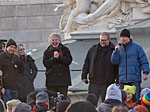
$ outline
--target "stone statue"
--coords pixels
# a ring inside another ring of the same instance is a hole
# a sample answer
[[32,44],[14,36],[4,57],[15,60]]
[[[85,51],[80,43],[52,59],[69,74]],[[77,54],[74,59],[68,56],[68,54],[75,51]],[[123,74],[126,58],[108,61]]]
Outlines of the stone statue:
[[62,32],[70,32],[70,29],[74,18],[80,14],[84,14],[82,13],[87,14],[90,12],[91,2],[91,0],[67,0],[67,2],[63,4],[57,5],[57,7],[53,10],[56,11],[61,7],[67,7],[73,5],[75,3],[76,3],[76,7],[74,9],[70,14],[66,25]]
[[[130,10],[131,12],[132,5],[131,7],[130,3],[135,3],[137,4],[132,7],[145,7],[149,5],[149,0],[105,0],[105,2],[94,12],[84,17],[80,18],[76,18],[75,21],[79,24],[88,24],[96,20],[97,19],[98,19],[104,16],[108,18],[111,18],[117,16],[119,17],[121,15],[117,15],[121,13],[122,13],[122,15],[124,14],[125,15],[129,14]],[[150,10],[147,10],[150,8],[146,8],[144,11],[146,12],[144,13],[149,13],[150,11]],[[128,20],[130,19],[129,16],[125,19]],[[122,18],[121,16],[120,20]]]

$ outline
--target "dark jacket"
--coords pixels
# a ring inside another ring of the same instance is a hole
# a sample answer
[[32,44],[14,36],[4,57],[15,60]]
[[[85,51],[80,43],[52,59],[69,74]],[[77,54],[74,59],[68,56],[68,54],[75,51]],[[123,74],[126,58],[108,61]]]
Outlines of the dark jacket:
[[30,55],[26,55],[28,56],[21,56],[20,58],[24,65],[24,73],[21,77],[20,79],[21,83],[21,88],[19,92],[19,98],[22,98],[28,95],[29,93],[34,91],[34,87],[33,82],[37,74],[37,70],[38,71],[33,59]]
[[131,40],[131,41],[126,48],[126,51],[125,48],[122,44],[120,50],[118,51],[114,51],[112,54],[111,58],[111,62],[114,64],[119,64],[119,83],[124,83],[137,82],[141,83],[141,70],[143,70],[143,74],[144,73],[148,74],[149,72],[149,63],[148,61],[145,53],[141,46],[138,45]]
[[[68,48],[61,44],[60,43],[59,48],[56,49],[51,46],[51,45],[47,48],[45,52],[44,51],[43,63],[46,68],[46,87],[51,86],[66,86],[71,85],[71,81],[70,74],[69,65],[70,65],[72,61],[72,57],[70,52]],[[53,57],[54,51],[58,51],[60,56],[58,57],[60,58],[56,59]]]
[[12,89],[16,90],[20,88],[20,82],[19,84],[20,76],[19,74],[23,74],[24,70],[24,68],[23,63],[22,63],[17,55],[15,55],[12,57],[10,58],[5,52],[1,54],[0,55],[0,71],[1,69],[3,73],[3,77],[4,75],[5,77],[3,80],[3,87],[6,89]]
[[[99,44],[93,46],[93,47],[90,48],[88,52],[83,66],[82,79],[87,79],[87,75],[89,72],[89,79],[92,79],[94,76],[94,71],[95,73],[94,69],[96,65],[95,62],[96,64],[95,60],[96,62],[96,57],[98,50],[99,45],[100,47],[100,43],[97,43]],[[118,66],[114,65],[112,65],[110,61],[111,55],[114,49],[114,45],[110,42],[109,48],[107,53],[106,56],[106,71],[105,80],[103,80],[109,84],[112,83],[114,83],[116,78],[117,81],[118,73]]]

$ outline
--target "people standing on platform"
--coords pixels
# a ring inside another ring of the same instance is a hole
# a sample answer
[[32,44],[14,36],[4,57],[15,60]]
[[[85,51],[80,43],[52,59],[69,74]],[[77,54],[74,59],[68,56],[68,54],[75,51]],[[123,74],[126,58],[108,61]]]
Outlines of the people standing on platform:
[[141,71],[143,71],[143,79],[146,80],[147,80],[149,72],[149,63],[147,59],[147,57],[142,47],[139,45],[133,42],[133,41],[130,37],[130,31],[126,29],[123,29],[120,34],[121,44],[116,46],[115,49],[112,54],[111,59],[112,64],[119,65],[119,80],[120,88],[123,89],[124,87],[124,85],[135,85],[136,87],[136,96],[138,100],[140,98],[141,86],[142,79],[141,76]]
[[0,76],[4,76],[5,78],[3,80],[3,86],[5,90],[4,93],[4,101],[5,103],[10,100],[14,99],[18,99],[18,92],[20,85],[19,81],[20,79],[20,74],[23,74],[24,70],[24,68],[23,64],[17,55],[15,55],[16,50],[17,46],[15,41],[11,39],[7,42],[6,46],[5,53],[4,51],[1,55],[0,53]]
[[99,40],[99,42],[97,45],[93,45],[89,50],[86,56],[83,67],[82,74],[82,80],[84,83],[88,83],[88,73],[89,75],[89,83],[88,94],[92,94],[96,95],[98,101],[100,95],[103,102],[104,101],[106,93],[106,90],[109,85],[113,83],[117,82],[118,72],[118,66],[114,65],[110,62],[111,55],[115,47],[111,41],[110,42],[110,37],[108,33],[104,32],[105,33],[101,33]]
[[66,99],[68,90],[68,86],[71,85],[71,80],[69,66],[70,65],[72,61],[72,57],[69,49],[61,43],[61,38],[59,34],[52,33],[49,37],[50,43],[49,47],[48,47],[44,53],[43,59],[43,63],[46,68],[46,86],[48,91],[59,92],[62,94],[64,94],[64,99]]
[[20,44],[18,45],[18,49],[17,53],[20,59],[24,65],[24,74],[20,76],[22,77],[20,77],[21,89],[19,91],[19,98],[22,102],[26,102],[27,98],[27,95],[35,90],[34,87],[34,83],[33,85],[34,80],[36,77],[38,69],[37,68],[35,64],[35,62],[33,58],[29,55],[25,54],[25,49],[23,45],[24,44]]

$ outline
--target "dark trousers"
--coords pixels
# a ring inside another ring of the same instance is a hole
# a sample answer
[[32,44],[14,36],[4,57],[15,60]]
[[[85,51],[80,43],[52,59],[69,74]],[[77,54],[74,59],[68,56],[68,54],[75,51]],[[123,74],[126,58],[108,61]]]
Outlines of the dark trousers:
[[110,85],[105,85],[97,86],[93,84],[90,83],[88,90],[88,94],[92,94],[96,95],[97,99],[97,103],[100,95],[101,96],[102,102],[106,99],[105,98],[107,87]]
[[48,91],[59,92],[64,95],[64,100],[68,99],[67,98],[68,86],[51,86],[47,87],[47,89]]

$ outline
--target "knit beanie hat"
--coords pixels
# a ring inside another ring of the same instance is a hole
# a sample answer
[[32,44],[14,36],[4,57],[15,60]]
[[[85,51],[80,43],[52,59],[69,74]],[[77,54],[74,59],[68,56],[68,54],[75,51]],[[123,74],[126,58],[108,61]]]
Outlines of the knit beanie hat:
[[11,45],[13,45],[17,47],[17,46],[16,42],[12,39],[11,38],[8,42],[7,41],[6,48],[10,46]]
[[122,102],[122,97],[120,89],[114,84],[110,84],[112,85],[108,86],[106,93],[106,95],[105,100],[109,99],[113,99],[118,100],[121,102]]
[[146,93],[150,92],[150,89],[149,88],[146,88],[142,89],[142,90],[140,94],[140,99],[142,99],[142,98]]
[[149,105],[150,107],[150,92],[146,93],[142,98],[141,103],[143,105]]
[[129,92],[127,93],[131,93],[135,95],[136,91],[136,86],[132,85],[134,86],[127,85],[124,85],[124,91]]
[[65,111],[70,103],[70,102],[66,100],[62,100],[59,102],[58,103],[56,106],[56,111],[59,112],[65,112]]
[[125,29],[123,29],[120,34],[120,37],[123,36],[130,38],[130,34],[129,30]]
[[92,105],[97,107],[97,98],[95,94],[88,94],[86,97],[86,101],[90,102]]
[[142,105],[137,105],[139,106],[134,107],[134,111],[135,110],[138,112],[148,112],[147,108],[146,107]]

